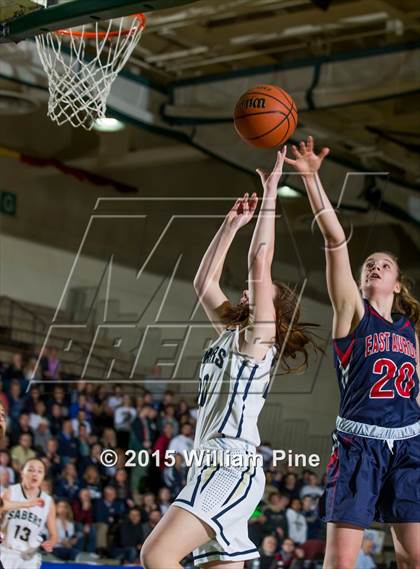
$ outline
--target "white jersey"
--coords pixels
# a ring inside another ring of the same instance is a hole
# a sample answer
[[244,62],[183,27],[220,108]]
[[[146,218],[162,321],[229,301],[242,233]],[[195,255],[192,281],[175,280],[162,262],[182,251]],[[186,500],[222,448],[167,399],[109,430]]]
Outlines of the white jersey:
[[204,354],[200,368],[200,383],[198,397],[198,404],[199,408],[194,445],[197,448],[208,440],[219,437],[228,437],[250,443],[257,446],[261,443],[257,424],[258,417],[264,405],[268,392],[270,381],[270,373],[275,362],[276,348],[273,344],[262,361],[258,361],[239,352],[239,326],[225,330]]
[[[37,506],[30,508],[15,510],[5,513],[3,519],[1,527],[1,531],[3,535],[2,545],[4,548],[23,553],[39,547],[42,541],[42,535],[46,530],[46,523],[52,500],[51,496],[42,491],[39,497],[44,500],[45,505],[43,507]],[[16,502],[27,501],[21,484],[17,484],[9,487],[9,500]]]

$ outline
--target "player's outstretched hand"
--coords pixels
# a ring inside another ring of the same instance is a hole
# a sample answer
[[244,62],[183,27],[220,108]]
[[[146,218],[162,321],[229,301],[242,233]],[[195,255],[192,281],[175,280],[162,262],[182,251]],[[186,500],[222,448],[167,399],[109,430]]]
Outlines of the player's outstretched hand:
[[277,152],[277,160],[272,172],[266,172],[265,170],[259,169],[256,170],[259,175],[261,179],[262,184],[265,190],[269,190],[271,189],[277,192],[279,181],[283,173],[283,168],[286,156],[287,150],[287,146],[284,146],[282,150]]
[[256,209],[258,201],[258,197],[254,191],[250,198],[248,193],[245,193],[243,197],[238,199],[227,215],[226,218],[227,223],[230,228],[236,231],[251,221]]
[[41,546],[47,553],[51,553],[53,550],[53,546],[51,541],[49,540],[47,540],[43,542]]
[[308,136],[306,143],[301,141],[298,148],[294,145],[292,145],[292,152],[295,158],[296,159],[292,159],[285,157],[285,163],[291,166],[302,175],[311,175],[319,170],[325,157],[330,153],[330,149],[325,147],[317,154],[314,151],[314,140],[312,136]]

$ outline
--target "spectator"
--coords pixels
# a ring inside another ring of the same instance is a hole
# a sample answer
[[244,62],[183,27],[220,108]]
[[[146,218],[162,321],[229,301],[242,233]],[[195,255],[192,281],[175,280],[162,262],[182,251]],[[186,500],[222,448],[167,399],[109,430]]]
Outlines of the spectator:
[[288,472],[284,477],[282,481],[281,488],[281,492],[287,496],[291,499],[295,498],[299,498],[299,493],[297,483],[297,477],[295,473]]
[[77,548],[81,551],[85,551],[91,553],[95,553],[96,547],[96,533],[93,523],[94,521],[92,500],[88,489],[84,488],[79,491],[77,498],[73,499],[72,504],[72,508],[76,524],[76,528],[79,534],[79,539],[77,543]]
[[175,462],[174,466],[169,467],[165,467],[163,474],[163,478],[166,485],[170,490],[172,498],[175,498],[180,491],[185,486],[187,478],[187,469],[183,456],[179,454],[175,454]]
[[124,395],[122,399],[121,405],[116,408],[114,412],[114,427],[117,433],[118,443],[122,448],[126,448],[128,445],[129,435],[132,424],[136,416],[136,411],[132,403],[132,398],[128,395]]
[[122,389],[120,385],[114,385],[113,390],[112,394],[108,397],[108,405],[110,409],[114,412],[115,412],[116,408],[122,405],[123,399],[123,393]]
[[193,448],[194,443],[193,438],[193,431],[192,427],[189,423],[185,423],[181,428],[180,434],[174,437],[170,442],[167,450],[175,452],[181,454],[185,458],[187,453],[191,452]]
[[[129,440],[129,448],[138,453],[142,451],[148,451],[151,449],[154,439],[154,429],[152,429],[152,424],[151,417],[157,412],[150,405],[146,405],[139,409],[136,419],[133,422]],[[151,466],[147,464],[144,466],[138,466],[131,472],[131,489],[133,496],[140,491],[144,491],[146,484],[146,480]]]
[[98,443],[94,443],[90,449],[90,455],[83,460],[81,465],[82,471],[89,466],[95,466],[98,470],[101,477],[110,477],[114,476],[117,470],[117,466],[113,467],[105,467],[102,463],[101,459],[101,455],[103,451],[103,447]]
[[59,379],[60,362],[58,358],[58,352],[56,348],[52,346],[46,348],[45,353],[41,358],[40,363],[42,379],[47,380],[58,380]]
[[158,404],[158,410],[160,414],[163,414],[166,407],[168,405],[172,404],[174,399],[174,392],[171,390],[167,389],[164,393],[162,399]]
[[109,449],[116,449],[118,445],[117,443],[117,439],[116,434],[113,428],[105,428],[103,432],[103,435],[101,441],[103,447]]
[[90,452],[91,454],[90,438],[86,424],[80,424],[78,430],[77,438],[79,444],[78,453],[81,459],[82,463],[86,464],[86,462],[89,458]]
[[319,484],[318,478],[316,474],[310,471],[307,476],[307,484],[304,485],[300,491],[300,498],[302,501],[305,496],[309,496],[312,500],[314,510],[316,508],[320,497],[323,493],[323,488]]
[[24,404],[24,398],[22,397],[20,383],[14,379],[10,385],[8,400],[9,414],[9,419],[12,423],[17,422],[23,410]]
[[92,428],[90,423],[87,419],[87,415],[85,410],[81,408],[78,412],[76,417],[71,420],[72,428],[74,433],[78,433],[81,425],[85,428],[87,434],[90,435],[92,431]]
[[122,500],[118,500],[116,489],[112,486],[105,486],[102,499],[101,497],[95,504],[95,521],[110,524],[114,523],[126,510],[125,506]]
[[150,513],[151,512],[158,509],[157,501],[156,500],[156,496],[151,492],[146,492],[143,497],[143,508],[145,512],[149,515]]
[[46,454],[48,442],[51,438],[51,434],[49,430],[49,424],[48,419],[42,418],[35,432],[34,439],[34,445],[38,452],[42,454]]
[[84,472],[82,486],[88,490],[90,494],[92,500],[96,500],[101,498],[102,494],[101,489],[101,480],[98,469],[95,465],[89,465]]
[[124,469],[118,469],[112,482],[111,481],[111,485],[115,490],[117,499],[124,503],[127,508],[131,508],[134,507],[134,503],[132,499],[132,495],[128,484],[128,480],[127,471]]
[[372,556],[374,544],[369,532],[365,532],[363,539],[361,550],[357,559],[356,565],[356,569],[376,569],[377,566]]
[[25,397],[24,402],[24,411],[30,414],[35,412],[35,408],[37,403],[42,400],[41,399],[41,391],[39,387],[35,385],[31,389],[28,395]]
[[168,510],[170,506],[171,502],[171,493],[168,487],[162,487],[159,489],[158,496],[158,507],[162,515],[163,516]]
[[108,395],[109,397],[108,388],[106,385],[101,385],[98,389],[95,394],[93,408],[93,414],[95,418],[93,422],[104,427],[113,427],[113,413],[112,409],[108,405]]
[[307,525],[307,540],[313,539],[318,540],[321,538],[322,527],[322,523],[318,513],[317,509],[313,510],[313,501],[311,496],[305,496],[302,501],[302,513],[306,519]]
[[78,440],[74,437],[73,432],[71,420],[67,419],[63,423],[61,433],[58,438],[59,450],[60,455],[64,464],[70,461],[75,462],[78,457]]
[[307,539],[307,526],[306,519],[302,513],[301,514],[302,506],[300,500],[295,498],[291,500],[290,506],[287,510],[286,513],[288,528],[288,535],[295,543],[299,544],[303,544]]
[[172,424],[173,432],[173,436],[176,436],[179,432],[179,424],[175,417],[176,413],[176,408],[173,404],[169,404],[165,406],[163,414],[160,418],[159,422],[162,430],[167,423]]
[[90,423],[91,423],[92,419],[92,405],[89,403],[88,399],[84,393],[80,393],[78,397],[76,402],[71,403],[69,410],[69,419],[76,419],[80,411],[84,411],[84,419]]
[[40,369],[37,369],[37,357],[31,357],[27,362],[23,370],[22,391],[25,392],[30,382],[35,380],[39,380],[41,377]]
[[7,393],[13,380],[17,380],[17,383],[21,385],[21,389],[23,387],[22,383],[24,379],[22,354],[17,353],[13,354],[11,362],[4,372],[3,375],[4,388]]
[[113,557],[122,562],[134,563],[139,560],[139,552],[144,541],[144,534],[142,522],[141,511],[139,508],[134,508],[129,511],[128,519],[119,523],[116,532],[116,546],[113,552]]
[[51,412],[49,417],[50,427],[51,432],[53,436],[58,436],[62,430],[63,420],[64,420],[63,407],[56,403],[54,403],[51,408]]
[[47,415],[47,408],[44,402],[40,399],[35,403],[34,410],[30,415],[29,420],[29,424],[34,433],[39,425],[42,419],[45,419]]
[[22,412],[18,420],[17,424],[13,425],[10,431],[10,443],[13,447],[18,444],[20,436],[23,434],[28,434],[32,437],[34,436],[34,432],[30,425],[30,415],[26,412]]
[[163,431],[156,441],[153,450],[156,455],[156,462],[160,471],[163,472],[165,465],[165,461],[167,457],[166,453],[168,449],[171,440],[173,440],[173,427],[171,423],[166,423],[163,427]]
[[273,483],[273,478],[274,474],[272,470],[266,471],[265,474],[266,479],[263,497],[263,500],[265,503],[268,502],[268,498],[270,494],[279,492],[278,491],[278,486],[274,484]]
[[154,511],[150,512],[149,517],[147,522],[142,524],[143,534],[143,541],[145,541],[148,536],[153,530],[160,520],[162,516],[159,510],[152,510]]
[[185,399],[183,399],[179,401],[176,411],[176,417],[179,422],[181,422],[181,417],[184,416],[188,417],[189,420],[190,418],[190,411],[189,406]]
[[15,474],[14,470],[10,467],[11,460],[9,452],[5,450],[1,450],[0,453],[0,474],[1,476],[2,472],[8,472],[8,479],[10,484],[14,484],[15,482]]
[[56,511],[57,511],[56,525],[58,541],[53,550],[53,554],[61,560],[70,561],[74,561],[79,552],[75,547],[76,543],[78,539],[73,521],[73,516],[71,508],[68,502],[62,500],[58,502]]
[[29,434],[22,434],[19,439],[19,444],[13,447],[11,451],[12,466],[15,471],[19,472],[24,463],[28,460],[36,457],[36,454],[32,448],[32,436]]
[[276,569],[281,567],[283,569],[303,569],[303,565],[304,553],[300,548],[296,548],[295,544],[292,539],[288,538],[284,540],[279,553],[275,555],[275,560],[271,568],[272,569]]
[[[271,569],[272,565],[275,560],[275,553],[278,547],[278,543],[276,537],[272,535],[268,535],[263,538],[260,550],[260,556],[259,569]],[[247,567],[252,566],[250,562]]]
[[49,475],[55,480],[60,474],[62,470],[62,464],[60,455],[58,453],[58,441],[54,438],[50,438],[47,443],[47,447],[46,450],[45,455],[48,459],[50,463],[50,470]]
[[281,543],[285,537],[288,537],[288,524],[286,514],[286,509],[289,503],[289,498],[277,492],[270,493],[267,506],[263,508],[263,513],[266,519],[265,523],[263,525],[263,530],[264,534],[275,534]]
[[58,498],[62,499],[66,499],[70,501],[74,499],[79,492],[80,488],[80,484],[78,480],[77,471],[75,465],[71,463],[67,463],[63,469],[62,474],[58,480],[56,480],[55,489],[55,494]]
[[118,523],[126,511],[125,506],[121,501],[117,500],[115,488],[106,485],[103,492],[103,498],[99,498],[94,505],[94,518],[96,522],[97,542],[100,548],[108,548],[110,542],[113,538]]
[[49,402],[49,407],[51,410],[53,405],[57,405],[62,408],[62,416],[67,418],[68,414],[68,403],[65,392],[64,388],[60,385],[55,385],[53,391],[52,397]]

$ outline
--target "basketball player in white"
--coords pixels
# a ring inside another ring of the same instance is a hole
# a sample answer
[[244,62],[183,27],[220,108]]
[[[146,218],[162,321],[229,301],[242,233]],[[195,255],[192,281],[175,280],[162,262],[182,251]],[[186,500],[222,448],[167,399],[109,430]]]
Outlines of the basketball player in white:
[[[1,524],[2,542],[0,546],[0,556],[4,569],[39,569],[41,565],[41,557],[39,553],[40,545],[46,552],[51,552],[57,541],[55,519],[55,506],[51,496],[40,490],[45,474],[45,465],[40,459],[30,459],[23,465],[21,473],[21,483],[10,486],[2,496],[4,503],[15,502],[24,502],[38,500],[37,504],[30,508],[15,509],[5,513]],[[48,540],[42,541],[46,529],[50,535]]]
[[[16,502],[4,501],[0,496],[0,516],[4,513],[15,509],[30,508],[36,506],[43,506],[43,500],[38,498],[24,502]],[[7,417],[5,409],[2,403],[0,401],[0,441],[3,439],[6,433],[7,423]],[[0,568],[1,569],[1,563]]]
[[213,451],[212,457],[218,452],[225,457],[216,464],[194,463],[189,471],[187,484],[145,542],[141,551],[141,561],[145,569],[178,569],[182,559],[193,551],[194,565],[215,569],[242,569],[246,560],[260,557],[257,549],[248,536],[247,522],[264,494],[265,477],[261,462],[256,459],[256,447],[260,443],[257,420],[267,396],[276,361],[281,357],[281,363],[290,370],[284,358],[302,352],[306,365],[307,357],[306,344],[313,343],[304,326],[298,323],[297,297],[286,285],[272,282],[271,269],[274,252],[277,190],[286,151],[286,147],[278,155],[276,165],[271,175],[258,170],[265,191],[248,255],[248,276],[249,290],[244,291],[239,305],[233,307],[220,287],[220,279],[227,252],[238,230],[252,220],[257,204],[256,194],[238,199],[211,243],[202,261],[194,282],[195,289],[208,318],[220,335],[204,354],[200,367],[199,410],[194,445],[195,449]]

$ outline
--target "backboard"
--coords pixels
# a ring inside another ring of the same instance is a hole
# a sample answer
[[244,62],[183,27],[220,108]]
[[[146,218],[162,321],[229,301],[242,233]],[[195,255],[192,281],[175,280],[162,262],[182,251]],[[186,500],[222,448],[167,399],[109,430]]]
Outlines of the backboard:
[[44,0],[0,0],[0,22],[2,22],[15,18],[22,16],[28,13],[43,7],[45,3]]
[[[70,28],[82,25],[91,21],[108,20],[116,17],[130,15],[136,13],[148,12],[172,8],[185,4],[191,3],[198,0],[141,0],[136,2],[132,0],[71,0],[52,5],[50,1],[47,7],[39,9],[39,5],[31,0],[0,0],[0,7],[8,8],[9,18],[0,18],[0,43],[11,42],[18,42],[31,37],[64,28]],[[29,13],[27,8],[16,17],[9,19],[13,11],[19,14],[19,5],[34,5]],[[38,4],[44,2],[39,0]]]

